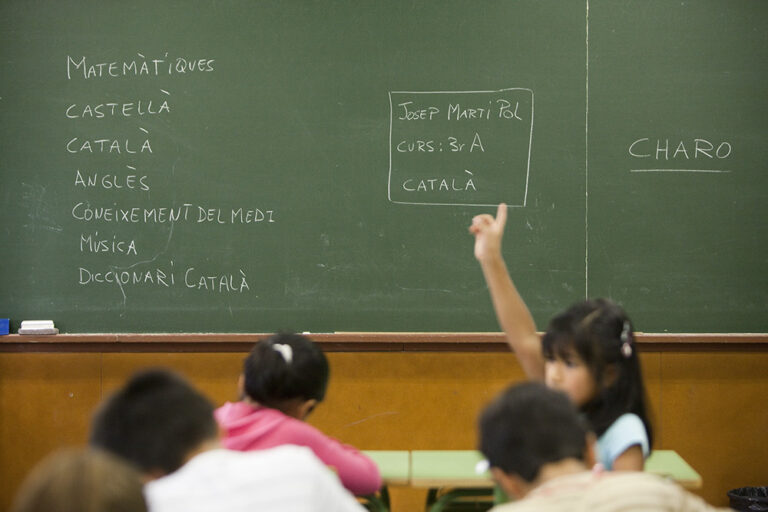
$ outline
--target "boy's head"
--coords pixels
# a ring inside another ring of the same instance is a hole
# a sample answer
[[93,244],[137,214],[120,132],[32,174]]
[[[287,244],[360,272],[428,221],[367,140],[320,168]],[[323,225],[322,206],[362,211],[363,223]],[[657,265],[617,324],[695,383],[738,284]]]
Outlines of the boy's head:
[[329,365],[326,357],[317,345],[303,335],[289,333],[279,333],[257,343],[244,361],[241,385],[243,395],[264,406],[280,410],[287,414],[303,419],[313,407],[324,399],[329,377]]
[[90,444],[118,455],[131,462],[147,475],[158,476],[171,473],[183,465],[188,458],[207,441],[215,440],[218,435],[218,428],[213,416],[213,405],[179,376],[164,370],[149,370],[135,375],[100,407],[93,419],[90,440]]
[[[480,449],[488,461],[497,480],[511,478],[525,487],[535,483],[545,465],[570,461],[583,464],[587,456],[587,431],[570,399],[563,393],[547,388],[543,383],[527,382],[510,387],[485,408],[479,419]],[[526,494],[513,487],[511,493],[520,496]],[[500,481],[506,492],[511,491]]]

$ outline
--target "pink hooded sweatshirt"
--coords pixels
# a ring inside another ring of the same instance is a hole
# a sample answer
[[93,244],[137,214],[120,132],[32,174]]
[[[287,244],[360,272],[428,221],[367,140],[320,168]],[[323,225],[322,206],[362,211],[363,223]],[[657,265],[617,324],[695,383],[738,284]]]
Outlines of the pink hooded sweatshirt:
[[241,451],[264,449],[287,444],[309,447],[321,461],[336,470],[342,484],[352,493],[358,495],[372,494],[379,490],[382,484],[378,468],[372,460],[351,446],[343,444],[327,436],[314,427],[304,422],[286,415],[275,409],[264,407],[255,407],[243,402],[228,402],[215,411],[215,417],[225,433],[223,443],[226,448]]

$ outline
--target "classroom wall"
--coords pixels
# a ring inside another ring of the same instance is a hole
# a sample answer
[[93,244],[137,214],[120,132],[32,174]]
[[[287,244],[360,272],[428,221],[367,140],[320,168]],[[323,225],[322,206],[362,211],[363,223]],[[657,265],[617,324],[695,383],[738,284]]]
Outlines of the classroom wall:
[[[327,401],[311,416],[311,422],[331,435],[364,449],[465,449],[475,447],[474,421],[481,407],[508,383],[524,378],[515,358],[509,353],[453,352],[329,352],[332,375]],[[680,351],[645,351],[641,357],[655,423],[657,448],[675,449],[703,476],[704,486],[700,494],[712,504],[727,505],[726,490],[745,485],[768,485],[768,445],[763,441],[768,430],[768,410],[764,406],[768,380],[768,352],[761,346],[752,350]],[[6,509],[23,477],[38,460],[57,447],[86,442],[90,415],[101,398],[122,383],[133,371],[148,366],[168,366],[184,373],[217,404],[235,398],[235,380],[244,353],[0,353],[0,510]],[[419,510],[425,493],[419,490],[393,489],[394,510]]]

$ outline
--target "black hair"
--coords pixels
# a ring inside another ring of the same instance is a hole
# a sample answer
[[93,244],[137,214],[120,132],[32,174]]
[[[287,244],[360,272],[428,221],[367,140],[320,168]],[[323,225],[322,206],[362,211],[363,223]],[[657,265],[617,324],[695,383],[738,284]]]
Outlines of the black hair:
[[262,405],[279,409],[282,402],[297,398],[304,400],[314,399],[320,402],[324,399],[329,378],[329,366],[326,357],[317,345],[303,335],[289,333],[278,333],[258,342],[246,358],[243,365],[244,391],[247,396]]
[[540,382],[529,381],[509,387],[484,409],[479,420],[479,449],[487,459],[491,467],[496,467],[508,474],[516,474],[528,482],[533,482],[538,476],[543,465],[571,458],[583,461],[586,453],[586,435],[588,430],[568,396],[561,392],[549,388]]
[[[596,384],[596,395],[580,408],[590,422],[591,427],[598,436],[602,435],[618,417],[625,413],[635,413],[644,424],[650,446],[652,442],[652,428],[646,406],[646,396],[632,324],[627,314],[619,305],[608,299],[594,299],[577,303],[551,320],[542,340],[543,355],[547,359],[568,359],[570,351],[575,351],[584,362]],[[608,366],[615,370],[610,382],[606,382]]]
[[171,473],[182,466],[187,456],[204,442],[217,437],[218,428],[214,418],[212,404],[178,375],[165,370],[156,369],[137,373],[119,390],[106,401],[94,416],[89,443],[93,446],[107,450],[131,462],[144,472],[160,471],[165,474]]

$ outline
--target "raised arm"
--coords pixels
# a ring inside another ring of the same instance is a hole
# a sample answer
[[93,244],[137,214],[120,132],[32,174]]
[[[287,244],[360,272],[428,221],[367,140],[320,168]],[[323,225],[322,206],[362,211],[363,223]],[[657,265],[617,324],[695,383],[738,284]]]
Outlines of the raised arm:
[[541,348],[541,340],[537,333],[534,321],[525,303],[511,280],[501,252],[501,244],[507,217],[507,206],[502,203],[498,208],[496,217],[486,214],[475,216],[469,230],[475,237],[474,253],[480,264],[490,292],[497,319],[506,336],[507,342],[515,353],[526,374],[531,379],[544,380],[544,360]]

